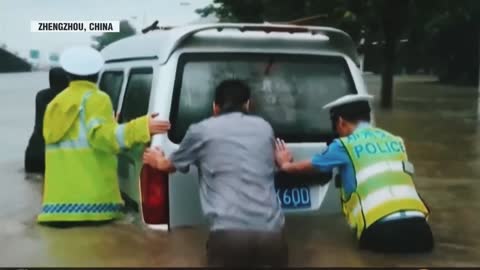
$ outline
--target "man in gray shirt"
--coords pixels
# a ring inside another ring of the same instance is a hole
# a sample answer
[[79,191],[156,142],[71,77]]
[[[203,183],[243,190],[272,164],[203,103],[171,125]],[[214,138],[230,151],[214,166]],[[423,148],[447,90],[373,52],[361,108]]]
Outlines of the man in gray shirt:
[[238,80],[228,80],[221,83],[215,91],[214,116],[190,126],[177,151],[168,160],[160,149],[147,149],[144,155],[144,163],[165,172],[188,172],[190,165],[194,165],[198,168],[200,177],[200,196],[202,209],[209,222],[210,232],[207,248],[208,264],[217,266],[272,265],[284,266],[287,262],[287,247],[283,236],[284,216],[274,188],[275,154],[275,140],[273,130],[269,123],[259,117],[248,115],[250,90],[246,84]]

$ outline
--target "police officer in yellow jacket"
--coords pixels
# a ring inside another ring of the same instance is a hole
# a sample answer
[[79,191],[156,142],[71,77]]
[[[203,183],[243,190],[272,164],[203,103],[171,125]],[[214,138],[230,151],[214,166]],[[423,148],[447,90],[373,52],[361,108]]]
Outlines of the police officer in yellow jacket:
[[279,167],[286,172],[301,172],[315,170],[329,172],[336,168],[340,174],[341,200],[344,214],[350,227],[355,230],[361,248],[384,252],[419,252],[430,251],[433,247],[433,237],[429,226],[426,220],[429,210],[416,191],[413,181],[413,166],[408,160],[403,140],[399,137],[395,136],[384,130],[370,126],[370,109],[369,102],[371,95],[346,95],[324,106],[324,109],[329,109],[333,128],[339,137],[332,142],[324,153],[315,155],[311,160],[294,162],[290,153],[286,148],[284,142],[278,139],[276,157]]
[[120,217],[123,204],[117,180],[117,160],[116,153],[135,144],[147,143],[152,135],[166,132],[171,125],[166,121],[153,120],[155,115],[141,117],[119,126],[115,120],[111,102],[108,95],[98,89],[95,83],[104,61],[100,53],[89,47],[74,47],[63,52],[60,58],[61,67],[69,74],[71,81],[68,87],[50,102],[45,112],[43,134],[46,146],[46,168],[42,210],[38,218],[39,223],[76,225],[80,223],[107,221]]

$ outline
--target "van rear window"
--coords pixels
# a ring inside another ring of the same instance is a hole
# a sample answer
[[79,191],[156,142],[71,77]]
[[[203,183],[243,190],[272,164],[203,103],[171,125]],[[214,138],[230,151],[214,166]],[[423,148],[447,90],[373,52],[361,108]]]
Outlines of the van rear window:
[[346,94],[357,93],[348,67],[344,58],[337,56],[288,55],[280,54],[231,54],[185,54],[180,57],[177,72],[170,119],[172,127],[169,133],[170,140],[175,143],[179,143],[190,125],[211,116],[214,93],[216,87],[222,80],[234,78],[243,80],[249,84],[251,88],[252,113],[261,116],[271,124],[276,134],[288,142],[312,142],[329,141],[333,136],[328,112],[321,110],[324,105]]

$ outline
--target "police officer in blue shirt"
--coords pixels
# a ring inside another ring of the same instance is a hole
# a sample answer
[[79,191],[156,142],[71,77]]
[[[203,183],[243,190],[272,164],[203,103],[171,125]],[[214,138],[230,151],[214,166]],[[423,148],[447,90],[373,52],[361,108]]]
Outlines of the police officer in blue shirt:
[[291,154],[282,140],[277,139],[276,161],[281,170],[290,173],[298,173],[316,170],[323,172],[330,172],[336,167],[340,177],[340,189],[343,212],[349,225],[355,232],[361,248],[383,252],[425,252],[433,250],[433,238],[431,230],[426,220],[429,210],[416,191],[413,181],[413,165],[408,160],[403,140],[399,137],[393,135],[386,131],[370,125],[370,107],[369,102],[373,97],[369,95],[354,94],[344,96],[324,106],[324,109],[329,109],[333,130],[338,136],[328,147],[324,153],[315,155],[309,160],[294,162]]

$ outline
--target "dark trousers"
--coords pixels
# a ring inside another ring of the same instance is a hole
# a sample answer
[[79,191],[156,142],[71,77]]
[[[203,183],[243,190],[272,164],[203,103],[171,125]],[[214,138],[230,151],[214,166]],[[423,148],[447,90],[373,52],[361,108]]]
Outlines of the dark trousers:
[[362,235],[360,241],[360,246],[362,249],[366,249],[378,252],[394,253],[406,253],[429,252],[433,249],[434,243],[433,236],[430,227],[424,218],[417,217],[419,218],[410,218],[400,219],[382,222],[377,222],[371,225]]
[[42,157],[28,155],[28,152],[27,152],[24,160],[24,164],[25,172],[30,173],[35,173],[44,174],[45,172],[45,159]]
[[239,230],[220,230],[210,232],[207,244],[207,257],[209,266],[228,266],[232,267],[237,266],[274,266],[279,267],[288,265],[288,249],[283,232],[270,232]]
[[27,146],[25,153],[24,162],[25,171],[28,173],[38,173],[45,174],[45,145],[43,140],[42,135],[37,135],[33,134],[30,139]]

